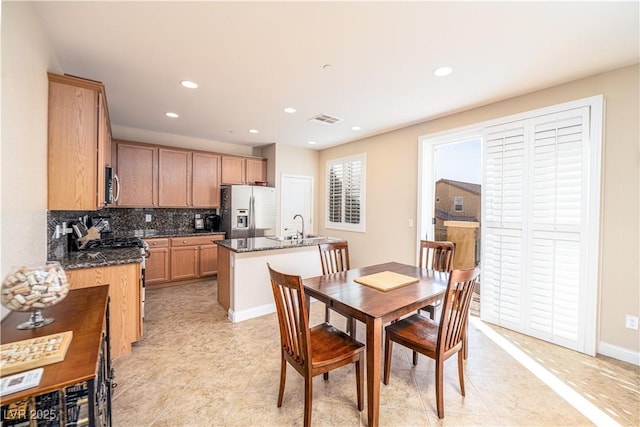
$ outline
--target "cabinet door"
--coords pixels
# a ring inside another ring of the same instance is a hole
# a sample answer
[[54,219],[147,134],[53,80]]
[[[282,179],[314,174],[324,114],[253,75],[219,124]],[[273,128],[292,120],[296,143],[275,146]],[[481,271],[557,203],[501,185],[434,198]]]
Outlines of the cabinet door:
[[232,157],[222,156],[221,161],[222,162],[221,169],[221,178],[222,184],[245,184],[245,159],[240,157]]
[[155,284],[165,283],[170,281],[170,255],[168,247],[154,247],[152,241],[148,241],[149,245],[149,251],[150,255],[145,262],[145,284],[151,287]]
[[199,253],[198,246],[186,246],[182,247],[172,247],[170,251],[171,253],[171,280],[180,280],[197,278],[199,271]]
[[48,137],[48,210],[88,210],[93,211],[98,209],[97,199],[98,160],[96,155],[98,130],[97,111],[98,100],[96,90],[71,85],[56,81],[49,81]]
[[256,184],[254,182],[261,181],[266,182],[267,180],[266,159],[258,159],[246,158],[246,183],[250,185]]
[[117,173],[120,183],[120,189],[117,206],[136,207],[153,207],[157,206],[158,195],[157,192],[157,160],[158,153],[157,148],[151,146],[120,142],[117,142],[116,149]]
[[211,276],[217,273],[218,258],[217,253],[218,253],[216,244],[212,244],[210,245],[204,245],[199,247],[200,253],[200,268],[199,272],[201,277]]
[[159,197],[158,201],[160,207],[188,207],[191,203],[190,191],[191,183],[191,152],[185,151],[174,150],[159,148],[159,167],[158,171],[159,181],[158,185]]
[[197,207],[220,207],[220,156],[194,152],[192,162],[193,171],[192,188],[192,206]]
[[114,357],[131,352],[131,343],[139,340],[142,334],[141,301],[141,287],[140,264],[126,264],[121,265],[69,270],[65,270],[71,289],[76,289],[109,284],[110,312],[111,355]]

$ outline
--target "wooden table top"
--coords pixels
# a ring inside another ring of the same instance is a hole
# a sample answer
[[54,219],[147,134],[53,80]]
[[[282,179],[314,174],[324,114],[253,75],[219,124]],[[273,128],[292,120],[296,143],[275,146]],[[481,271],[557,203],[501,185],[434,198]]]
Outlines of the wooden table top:
[[[406,312],[407,308],[414,309],[421,308],[438,299],[444,294],[448,280],[448,274],[395,262],[391,262],[366,267],[353,269],[343,272],[304,279],[305,292],[310,296],[325,302],[329,302],[331,306],[343,305],[343,310],[360,321],[366,321],[366,317],[381,318],[385,321],[393,320],[398,311]],[[353,281],[354,279],[383,271],[390,271],[419,279],[418,282],[388,291],[381,291],[369,286]]]
[[39,328],[28,330],[19,330],[15,326],[29,319],[30,312],[12,312],[4,318],[1,324],[1,340],[2,344],[73,330],[73,337],[63,362],[43,366],[44,370],[39,386],[1,397],[3,405],[32,395],[36,395],[54,390],[83,381],[93,379],[96,374],[108,299],[108,285],[80,289],[71,290],[65,299],[58,304],[42,311],[44,317],[52,317],[56,320],[48,325]]

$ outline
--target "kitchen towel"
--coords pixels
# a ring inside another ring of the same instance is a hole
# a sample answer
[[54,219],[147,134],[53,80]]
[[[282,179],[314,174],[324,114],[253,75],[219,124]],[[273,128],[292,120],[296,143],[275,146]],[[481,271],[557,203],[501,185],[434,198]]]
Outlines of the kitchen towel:
[[356,282],[386,292],[400,287],[419,282],[419,278],[412,277],[389,271],[382,272],[360,277],[353,280]]

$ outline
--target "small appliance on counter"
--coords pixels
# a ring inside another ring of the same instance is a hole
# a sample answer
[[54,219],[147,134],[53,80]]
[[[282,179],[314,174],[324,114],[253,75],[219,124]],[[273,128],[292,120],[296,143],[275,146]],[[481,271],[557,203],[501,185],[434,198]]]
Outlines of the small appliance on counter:
[[205,222],[203,218],[201,218],[199,214],[198,214],[195,219],[195,223],[194,226],[196,230],[203,230],[205,227]]
[[220,225],[220,216],[216,214],[210,214],[212,215],[207,215],[205,218],[205,223],[204,228],[208,231],[219,231]]

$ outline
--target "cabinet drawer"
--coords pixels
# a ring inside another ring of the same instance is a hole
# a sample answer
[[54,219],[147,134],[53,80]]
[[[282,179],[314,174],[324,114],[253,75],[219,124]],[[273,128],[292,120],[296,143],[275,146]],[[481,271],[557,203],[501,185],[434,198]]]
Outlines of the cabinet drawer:
[[174,247],[186,246],[197,245],[208,245],[212,243],[212,240],[220,240],[222,236],[218,235],[207,235],[203,236],[199,236],[179,237],[171,238],[171,246]]
[[167,238],[161,238],[159,239],[144,239],[144,240],[149,246],[151,248],[168,247],[169,245],[169,239]]

